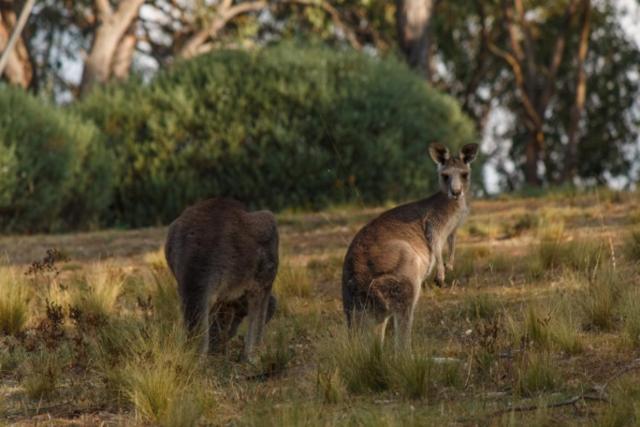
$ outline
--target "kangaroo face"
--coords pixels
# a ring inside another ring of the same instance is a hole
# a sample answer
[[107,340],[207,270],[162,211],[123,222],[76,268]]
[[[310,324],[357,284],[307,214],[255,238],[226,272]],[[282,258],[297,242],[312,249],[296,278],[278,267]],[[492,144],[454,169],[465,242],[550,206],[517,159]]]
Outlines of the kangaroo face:
[[464,196],[469,189],[470,185],[470,164],[476,157],[478,150],[478,144],[468,144],[462,147],[460,153],[456,156],[451,156],[448,148],[438,143],[434,143],[429,146],[429,153],[434,162],[437,164],[439,179],[439,189],[451,199],[456,200]]

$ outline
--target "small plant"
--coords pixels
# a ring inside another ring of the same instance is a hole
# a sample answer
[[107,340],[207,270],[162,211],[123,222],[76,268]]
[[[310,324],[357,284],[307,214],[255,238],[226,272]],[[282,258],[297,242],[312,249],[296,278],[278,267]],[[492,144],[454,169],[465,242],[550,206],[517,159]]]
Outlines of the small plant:
[[517,367],[517,381],[516,388],[521,395],[526,396],[532,396],[538,393],[543,392],[551,391],[555,388],[559,381],[559,373],[555,367],[553,361],[548,353],[528,353],[523,358]]
[[17,280],[17,275],[13,274],[9,271],[3,271],[0,280],[0,334],[11,335],[17,335],[21,333],[25,326],[28,319],[28,297],[23,283]]
[[274,284],[275,293],[279,296],[286,298],[287,297],[292,297],[307,298],[311,296],[311,282],[306,267],[290,264],[285,264],[280,267]]
[[71,294],[70,309],[73,319],[82,324],[102,324],[115,312],[116,302],[122,291],[124,280],[123,274],[114,267],[107,264],[95,264],[89,268],[85,278],[86,287],[77,287]]

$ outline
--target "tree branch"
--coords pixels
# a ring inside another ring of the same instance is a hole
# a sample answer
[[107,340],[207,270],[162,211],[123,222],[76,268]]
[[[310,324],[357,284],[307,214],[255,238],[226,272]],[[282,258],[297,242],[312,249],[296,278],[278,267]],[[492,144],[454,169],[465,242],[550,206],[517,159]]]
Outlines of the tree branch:
[[326,1],[320,0],[280,0],[279,3],[297,4],[309,7],[316,7],[322,10],[330,16],[335,26],[342,31],[352,47],[356,49],[361,49],[362,45],[358,40],[355,34],[351,28],[343,22],[339,13],[333,6]]
[[257,11],[266,7],[268,2],[261,0],[240,3],[234,6],[230,6],[231,1],[225,0],[220,6],[217,15],[206,28],[202,29],[191,36],[180,51],[179,56],[185,58],[189,58],[198,54],[201,46],[210,38],[214,37],[232,20],[236,17],[242,14]]

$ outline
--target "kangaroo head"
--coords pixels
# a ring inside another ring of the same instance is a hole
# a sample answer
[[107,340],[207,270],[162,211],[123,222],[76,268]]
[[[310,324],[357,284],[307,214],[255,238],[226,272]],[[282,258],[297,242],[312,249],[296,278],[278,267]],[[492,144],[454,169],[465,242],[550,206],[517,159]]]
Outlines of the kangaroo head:
[[437,165],[440,190],[450,198],[456,200],[464,195],[469,188],[470,184],[470,164],[476,157],[478,150],[478,144],[467,144],[463,146],[460,152],[457,156],[451,156],[450,151],[444,145],[437,143],[432,143],[429,147],[429,152],[430,156]]

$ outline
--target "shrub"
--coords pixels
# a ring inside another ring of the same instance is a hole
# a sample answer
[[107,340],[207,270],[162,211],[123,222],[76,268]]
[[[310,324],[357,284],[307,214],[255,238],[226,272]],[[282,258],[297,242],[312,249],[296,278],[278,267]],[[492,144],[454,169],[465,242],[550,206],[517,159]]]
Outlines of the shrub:
[[0,229],[7,231],[48,231],[86,226],[95,223],[111,199],[111,193],[113,173],[111,155],[100,141],[102,137],[97,128],[71,112],[56,108],[14,87],[0,86]]
[[427,143],[440,141],[455,149],[475,139],[473,127],[453,99],[429,87],[421,78],[395,59],[379,59],[360,53],[286,44],[255,51],[219,51],[190,60],[163,71],[148,85],[136,81],[95,91],[76,107],[83,116],[92,119],[107,135],[108,145],[116,155],[124,172],[117,184],[113,221],[139,226],[172,220],[184,207],[198,199],[218,195],[235,197],[253,206],[269,206],[272,210],[287,207],[322,207],[331,202],[358,200],[373,202],[424,195],[435,181],[434,166],[426,154]]

